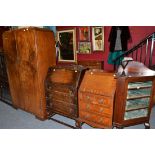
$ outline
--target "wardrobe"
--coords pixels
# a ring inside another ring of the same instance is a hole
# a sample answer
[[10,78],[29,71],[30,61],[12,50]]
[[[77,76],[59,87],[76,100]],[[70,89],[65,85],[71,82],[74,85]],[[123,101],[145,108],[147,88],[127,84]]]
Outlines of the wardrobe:
[[10,88],[11,95],[14,107],[22,109],[33,114],[40,119],[47,119],[46,108],[46,103],[44,87],[44,81],[49,67],[56,64],[56,54],[54,34],[52,31],[41,28],[31,27],[16,29],[8,31],[3,34],[3,44],[6,61],[7,71]]

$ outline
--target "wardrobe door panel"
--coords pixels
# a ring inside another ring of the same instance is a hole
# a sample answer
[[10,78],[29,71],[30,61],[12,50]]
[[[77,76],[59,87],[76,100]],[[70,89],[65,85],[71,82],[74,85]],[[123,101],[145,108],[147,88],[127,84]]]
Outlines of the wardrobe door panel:
[[35,36],[33,31],[31,30],[24,29],[16,32],[16,37],[17,49],[19,53],[18,62],[18,68],[20,75],[19,74],[20,78],[21,85],[22,99],[23,99],[22,104],[24,104],[24,109],[27,111],[35,113],[35,106],[37,95],[37,55],[35,47]]
[[12,97],[13,105],[16,107],[24,108],[21,101],[21,92],[20,90],[21,88],[19,76],[18,63],[17,61],[18,57],[18,53],[16,49],[16,43],[15,39],[14,32],[10,31],[3,33],[3,45],[6,61],[6,65],[8,77],[10,88],[11,95]]

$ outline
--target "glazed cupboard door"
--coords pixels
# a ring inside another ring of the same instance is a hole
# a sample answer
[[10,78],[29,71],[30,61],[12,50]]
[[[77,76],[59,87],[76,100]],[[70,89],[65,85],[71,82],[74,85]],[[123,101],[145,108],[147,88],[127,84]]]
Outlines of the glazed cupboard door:
[[10,88],[11,95],[13,103],[13,104],[15,107],[19,107],[24,108],[23,103],[22,105],[21,92],[21,88],[19,75],[18,64],[18,52],[16,48],[16,44],[14,32],[10,31],[8,31],[3,34],[3,45],[6,61],[6,65],[8,77]]
[[144,117],[148,117],[150,104],[150,99],[152,91],[152,81],[145,81],[143,82],[129,82],[128,85],[127,96],[126,105],[125,109],[124,120],[128,120],[138,118]]
[[37,55],[35,47],[35,36],[33,30],[24,29],[20,31],[16,31],[15,35],[16,39],[16,45],[18,53],[18,59],[17,59],[19,75],[21,89],[22,103],[24,110],[35,113],[36,109],[35,107],[37,91]]
[[150,128],[150,124],[149,122],[151,111],[153,104],[153,98],[155,90],[155,78],[150,76],[144,77],[119,77],[117,80],[117,85],[115,102],[114,115],[114,125],[119,128],[127,127],[128,126],[140,124],[144,122],[145,128]]

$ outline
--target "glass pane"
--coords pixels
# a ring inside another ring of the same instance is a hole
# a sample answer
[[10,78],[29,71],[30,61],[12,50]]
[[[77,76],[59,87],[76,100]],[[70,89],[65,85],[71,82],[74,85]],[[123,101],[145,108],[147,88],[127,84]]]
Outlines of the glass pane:
[[127,99],[139,97],[146,96],[150,96],[151,92],[151,88],[146,88],[144,89],[140,89],[128,90]]
[[150,98],[141,98],[141,99],[127,100],[126,103],[126,110],[138,109],[139,108],[149,107],[149,104]]
[[148,111],[148,109],[139,109],[141,110],[137,110],[126,112],[125,111],[124,120],[136,119],[135,118],[147,117]]
[[146,82],[132,82],[128,84],[128,89],[140,87],[152,87],[152,81],[148,81]]

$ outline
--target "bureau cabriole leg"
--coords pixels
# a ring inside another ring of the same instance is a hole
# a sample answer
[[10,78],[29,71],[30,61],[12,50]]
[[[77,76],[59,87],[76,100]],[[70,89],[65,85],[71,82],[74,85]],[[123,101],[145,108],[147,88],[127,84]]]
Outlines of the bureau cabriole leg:
[[118,129],[123,129],[125,127],[123,126],[115,126],[117,130]]
[[145,129],[150,129],[150,123],[144,123]]
[[125,126],[113,124],[112,127],[112,129],[116,128],[117,129],[123,129],[124,127]]
[[76,120],[75,125],[77,128],[81,129],[82,128],[82,124],[84,123],[81,122]]

